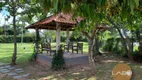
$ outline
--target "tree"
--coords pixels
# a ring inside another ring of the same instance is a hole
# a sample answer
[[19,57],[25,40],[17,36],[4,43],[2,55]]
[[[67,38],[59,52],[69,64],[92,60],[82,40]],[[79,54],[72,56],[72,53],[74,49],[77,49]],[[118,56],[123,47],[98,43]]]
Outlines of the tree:
[[[129,59],[133,60],[133,58],[131,52],[132,52],[131,49],[132,49],[130,43],[129,37],[127,36],[126,30],[123,29],[122,31],[121,30],[122,28],[120,28],[120,25],[117,24],[118,24],[111,20],[110,18],[108,18],[108,21],[110,21],[111,24],[113,24],[114,28],[116,28],[122,40],[121,41],[123,46],[124,45],[124,49],[126,50],[126,53],[128,55]],[[122,32],[123,31],[123,33]],[[124,33],[124,35],[123,34]],[[118,21],[117,21],[118,22]],[[125,37],[124,37],[125,36]]]
[[[129,2],[130,1],[124,2],[126,1],[121,1],[119,0],[118,4],[111,6],[111,7],[109,11],[111,12],[106,13],[106,20],[109,21],[118,32],[122,40],[121,39],[122,45],[123,45],[127,55],[130,60],[133,60],[133,55],[132,57],[133,49],[133,44],[132,37],[133,39],[133,33],[130,32],[132,31],[136,31],[134,30],[138,29],[139,23],[141,23],[141,15],[140,17],[141,11],[141,6],[138,4],[141,4],[141,2],[137,0],[134,1],[132,0]],[[128,30],[130,35],[131,34],[132,36],[128,35]],[[131,3],[128,5],[126,4]],[[130,6],[132,7],[129,7]],[[129,13],[130,12],[132,13]]]
[[14,65],[16,64],[16,60],[17,56],[16,57],[17,53],[17,47],[16,34],[16,2],[13,0],[11,1],[12,3],[11,7],[12,5],[12,12],[13,20],[14,34],[14,52],[12,57],[12,61],[11,64]]
[[2,9],[2,7],[6,7],[7,11],[11,14],[9,15],[13,17],[13,23],[12,21],[14,33],[14,50],[12,58],[11,64],[14,65],[16,64],[17,52],[17,44],[16,37],[17,31],[16,20],[16,16],[20,15],[17,10],[20,8],[22,8],[24,11],[25,5],[33,5],[29,3],[30,1],[21,2],[24,0],[18,0],[20,1],[14,0],[5,0],[7,1],[3,0],[1,2],[0,0],[1,7],[0,5],[0,9]]
[[3,8],[1,7],[6,7],[11,16],[13,16],[13,20],[12,24],[13,22],[14,36],[14,50],[12,58],[11,65],[15,65],[16,63],[17,47],[16,36],[16,17],[17,13],[16,15],[17,9],[17,2],[14,0],[8,0],[6,1],[2,0],[0,3],[0,4],[4,4],[0,7]]
[[44,33],[44,37],[47,42],[51,42],[56,39],[54,38],[56,37],[55,32],[50,30],[46,30],[46,32],[44,29],[43,35]]
[[141,29],[137,29],[135,33],[136,35],[137,40],[139,44],[139,48],[138,46],[139,50],[139,53],[142,54],[142,41],[141,40],[142,38],[141,33],[142,35],[141,31],[142,31]]

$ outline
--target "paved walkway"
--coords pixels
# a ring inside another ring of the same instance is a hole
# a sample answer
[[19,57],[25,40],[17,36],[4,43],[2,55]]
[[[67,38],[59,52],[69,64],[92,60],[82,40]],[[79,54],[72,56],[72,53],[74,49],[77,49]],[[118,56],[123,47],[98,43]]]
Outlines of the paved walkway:
[[14,78],[15,79],[25,78],[25,77],[29,76],[29,73],[25,73],[23,69],[24,68],[20,68],[14,67],[8,64],[2,63],[0,61],[0,73],[5,74]]

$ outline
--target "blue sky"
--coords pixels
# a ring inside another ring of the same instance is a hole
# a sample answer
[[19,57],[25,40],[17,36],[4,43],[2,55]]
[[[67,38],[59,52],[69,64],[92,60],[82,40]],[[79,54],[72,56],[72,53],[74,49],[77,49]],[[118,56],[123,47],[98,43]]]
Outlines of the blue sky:
[[4,16],[5,18],[8,14],[9,16],[9,12],[7,11],[5,7],[3,7],[1,12],[0,13],[0,26],[2,26],[6,23],[7,24],[12,22],[12,18],[9,19],[8,22],[5,22]]
[[5,9],[7,8],[3,7],[1,13],[3,15],[9,15],[9,12]]
[[[8,21],[5,21],[5,17],[8,15],[10,15],[8,11],[7,11],[5,7],[3,7],[1,12],[0,10],[0,27],[6,24],[7,25],[12,23],[13,18],[11,16]],[[19,8],[17,11],[20,12],[23,10]],[[33,32],[35,30],[30,30],[28,31]],[[29,24],[26,24],[27,27]],[[17,18],[19,17],[18,15]]]

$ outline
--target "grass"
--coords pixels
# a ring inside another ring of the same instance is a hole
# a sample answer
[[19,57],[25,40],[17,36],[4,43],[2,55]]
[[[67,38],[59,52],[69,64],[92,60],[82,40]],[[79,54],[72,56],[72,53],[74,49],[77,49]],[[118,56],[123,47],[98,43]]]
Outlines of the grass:
[[[18,43],[17,46],[17,63],[27,62],[28,61],[28,57],[29,59],[32,54],[33,52],[33,44],[31,43],[22,43],[24,44]],[[0,62],[9,63],[11,62],[13,52],[14,48],[14,44],[12,43],[1,43],[0,46]],[[24,48],[25,46],[25,50]]]
[[[24,44],[18,43],[17,46],[17,63],[20,63],[27,62],[31,55],[32,55],[33,51],[33,46],[35,46],[31,43],[22,43]],[[9,63],[11,62],[11,60],[14,48],[14,44],[12,43],[0,43],[0,62]],[[83,46],[84,44],[83,49],[84,47],[83,51],[86,53],[88,50],[88,44],[85,42],[83,42]],[[52,43],[52,46],[55,46],[56,44],[57,43]],[[65,43],[60,43],[63,44]],[[24,48],[25,46],[25,50]]]

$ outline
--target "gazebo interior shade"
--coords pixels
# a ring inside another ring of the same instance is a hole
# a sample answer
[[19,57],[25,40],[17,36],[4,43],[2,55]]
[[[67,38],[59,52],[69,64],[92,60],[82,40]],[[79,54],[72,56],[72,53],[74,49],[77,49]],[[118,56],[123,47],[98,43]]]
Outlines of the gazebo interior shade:
[[81,19],[82,18],[77,18],[76,21],[72,20],[72,15],[71,14],[59,13],[60,14],[52,15],[44,19],[34,23],[26,27],[26,29],[37,29],[35,28],[41,29],[56,30],[56,26],[58,23],[61,27],[61,30],[65,30],[64,31],[68,29],[69,30],[74,30],[75,24],[76,26],[77,21],[80,21]]

